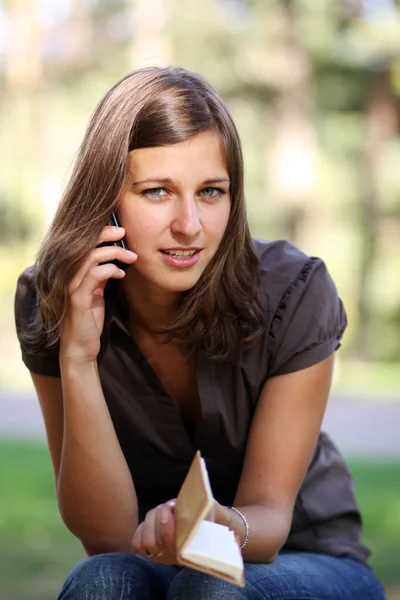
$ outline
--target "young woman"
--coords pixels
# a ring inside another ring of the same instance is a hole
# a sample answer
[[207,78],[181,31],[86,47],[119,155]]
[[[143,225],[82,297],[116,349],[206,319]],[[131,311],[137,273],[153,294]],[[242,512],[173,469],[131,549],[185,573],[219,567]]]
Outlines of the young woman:
[[[328,437],[319,432],[331,383],[334,355],[346,325],[345,312],[323,261],[307,256],[287,242],[252,241],[246,221],[241,147],[236,129],[222,100],[203,78],[180,68],[146,68],[126,76],[105,95],[92,116],[70,181],[35,263],[20,276],[16,296],[16,321],[24,362],[31,372],[44,417],[61,515],[68,528],[80,539],[89,557],[71,571],[58,598],[65,600],[118,600],[283,599],[382,600],[384,590],[365,561],[369,553],[360,541],[361,524],[348,467]],[[205,458],[215,498],[215,520],[230,527],[239,538],[245,564],[245,589],[177,564],[174,541],[174,502],[197,448]],[[106,226],[114,210],[123,228]],[[124,238],[128,250],[114,244]]]

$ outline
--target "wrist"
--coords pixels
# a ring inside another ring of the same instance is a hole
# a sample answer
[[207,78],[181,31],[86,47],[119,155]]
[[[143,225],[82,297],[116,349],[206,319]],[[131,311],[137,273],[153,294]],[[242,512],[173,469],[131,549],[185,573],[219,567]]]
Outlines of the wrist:
[[248,542],[250,534],[250,528],[247,519],[240,510],[230,506],[229,507],[216,503],[215,512],[215,522],[226,526],[236,534],[241,549],[244,549]]
[[244,526],[245,530],[244,535],[244,540],[240,543],[241,549],[242,550],[247,546],[250,536],[250,528],[249,523],[246,516],[238,509],[236,507],[230,506],[229,508],[240,517]]
[[232,528],[231,524],[233,516],[233,512],[229,507],[222,505],[215,500],[215,522],[222,525]]
[[97,374],[97,360],[86,360],[86,361],[81,358],[60,353],[60,359],[59,357],[60,367],[61,373],[63,377],[73,376],[77,374],[81,376],[83,373],[96,372]]

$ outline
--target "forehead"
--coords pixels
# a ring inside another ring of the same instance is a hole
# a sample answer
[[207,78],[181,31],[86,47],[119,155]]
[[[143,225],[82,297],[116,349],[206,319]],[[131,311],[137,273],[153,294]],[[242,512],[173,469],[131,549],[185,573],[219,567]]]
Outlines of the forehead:
[[131,151],[129,155],[129,169],[132,175],[151,176],[172,176],[175,172],[178,176],[184,173],[201,176],[205,174],[215,176],[227,175],[227,168],[225,156],[219,133],[212,131],[198,134],[180,143],[139,149]]

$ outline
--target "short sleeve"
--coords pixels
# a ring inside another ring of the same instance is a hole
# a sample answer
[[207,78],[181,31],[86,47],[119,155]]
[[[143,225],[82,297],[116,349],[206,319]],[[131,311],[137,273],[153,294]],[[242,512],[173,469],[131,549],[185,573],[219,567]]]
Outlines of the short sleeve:
[[37,374],[56,377],[60,377],[59,356],[58,348],[55,347],[50,349],[34,350],[33,345],[26,340],[26,335],[34,322],[37,309],[36,298],[35,267],[29,267],[18,277],[14,306],[15,323],[18,338],[20,342],[23,362],[30,371]]
[[294,279],[289,282],[272,317],[268,336],[269,354],[268,377],[294,372],[311,366],[323,360],[337,350],[347,324],[346,313],[342,302],[338,296],[336,287],[322,259],[307,257]]

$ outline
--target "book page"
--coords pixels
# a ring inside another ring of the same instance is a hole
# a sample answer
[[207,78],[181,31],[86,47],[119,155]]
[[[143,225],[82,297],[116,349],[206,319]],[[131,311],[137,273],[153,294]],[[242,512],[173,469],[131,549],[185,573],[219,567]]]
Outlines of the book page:
[[195,534],[184,548],[182,552],[182,557],[191,562],[196,563],[204,567],[213,569],[240,580],[244,568],[242,556],[233,532],[228,527],[208,521],[202,521]]
[[185,546],[196,532],[197,528],[213,507],[214,501],[204,460],[198,451],[195,456],[188,473],[178,495],[175,507],[176,529],[176,542],[178,554],[183,550]]

